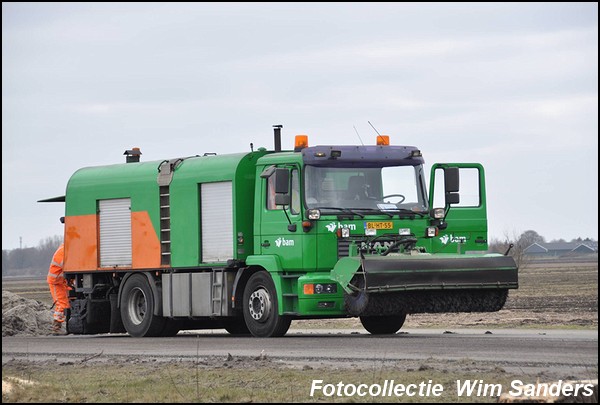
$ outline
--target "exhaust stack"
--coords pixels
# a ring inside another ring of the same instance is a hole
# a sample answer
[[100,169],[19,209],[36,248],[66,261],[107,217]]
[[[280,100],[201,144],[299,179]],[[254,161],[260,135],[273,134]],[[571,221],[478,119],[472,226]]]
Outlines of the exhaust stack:
[[281,128],[283,128],[283,125],[273,125],[274,131],[274,151],[276,152],[280,152],[282,151],[281,146]]

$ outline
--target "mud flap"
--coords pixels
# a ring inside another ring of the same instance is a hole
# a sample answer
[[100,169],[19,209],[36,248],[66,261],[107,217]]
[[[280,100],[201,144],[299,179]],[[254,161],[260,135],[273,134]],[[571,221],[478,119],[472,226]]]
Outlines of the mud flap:
[[118,294],[110,294],[109,297],[111,313],[110,314],[110,324],[109,333],[126,333],[126,331],[122,321],[120,310],[118,306]]
[[106,300],[84,299],[78,299],[71,302],[71,307],[69,317],[67,321],[67,332],[71,334],[93,334],[110,332],[110,302]]

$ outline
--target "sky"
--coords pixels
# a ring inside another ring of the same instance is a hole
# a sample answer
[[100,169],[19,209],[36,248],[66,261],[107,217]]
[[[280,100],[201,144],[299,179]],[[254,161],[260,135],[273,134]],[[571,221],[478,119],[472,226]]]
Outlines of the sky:
[[64,195],[69,178],[78,168],[125,162],[123,151],[139,146],[144,162],[214,152],[221,154],[249,151],[250,145],[273,148],[273,125],[282,124],[283,149],[292,149],[295,134],[308,134],[310,144],[359,144],[354,127],[365,143],[376,142],[369,121],[394,144],[417,146],[423,152],[427,172],[435,162],[480,162],[486,167],[489,238],[503,239],[533,229],[547,240],[598,237],[598,3],[105,3],[2,3],[2,249],[37,246],[43,239],[63,233],[59,217],[64,215],[64,203],[37,203],[41,199]]

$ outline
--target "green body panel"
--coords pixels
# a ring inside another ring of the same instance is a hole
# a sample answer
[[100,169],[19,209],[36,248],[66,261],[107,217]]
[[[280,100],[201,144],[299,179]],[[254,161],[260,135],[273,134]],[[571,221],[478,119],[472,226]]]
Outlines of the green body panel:
[[[254,202],[253,188],[256,159],[266,152],[254,152],[254,153],[211,156],[187,159],[176,169],[170,186],[171,202],[171,230],[171,248],[172,254],[171,263],[172,267],[195,267],[202,263],[201,252],[201,239],[200,184],[213,182],[232,181],[233,230],[234,259],[242,260],[254,253],[252,209]],[[244,244],[238,244],[235,239],[239,231],[244,234]]]
[[72,175],[67,185],[66,196],[66,216],[95,215],[97,212],[97,200],[106,199],[131,198],[132,212],[148,211],[158,238],[159,221],[158,188],[156,179],[158,166],[160,161],[132,164],[119,164],[106,166],[82,168]]
[[[283,167],[297,169],[301,174],[302,168],[302,160],[300,154],[291,152],[284,152],[262,157],[258,161],[256,169],[256,177],[255,194],[259,199],[255,205],[254,216],[255,239],[256,253],[264,255],[274,255],[278,257],[282,267],[287,271],[312,271],[317,253],[309,248],[315,244],[314,237],[303,232],[302,223],[304,217],[302,208],[297,214],[292,213],[290,209],[286,209],[287,214],[281,209],[268,210],[266,202],[267,192],[267,179],[260,178],[260,174],[267,168],[271,166]],[[290,222],[297,227],[294,232],[289,229]]]
[[279,257],[274,255],[254,255],[246,257],[246,265],[260,267],[272,274],[277,273],[281,273],[283,270]]
[[[232,181],[233,233],[234,259],[242,260],[254,253],[254,223],[253,218],[255,165],[257,159],[267,153],[265,150],[257,152],[217,156],[198,156],[186,158],[175,168],[170,186],[171,248],[171,266],[176,267],[196,267],[201,264],[200,217],[200,183]],[[95,215],[97,211],[97,200],[130,198],[133,212],[144,211],[148,213],[157,236],[159,239],[160,219],[158,169],[163,160],[84,168],[73,174],[67,185],[66,202],[66,216]],[[238,231],[245,235],[242,245],[236,242]]]
[[[308,273],[298,279],[298,313],[305,315],[318,316],[334,316],[345,315],[343,290],[338,286],[336,293],[324,294],[312,294],[310,295],[304,294],[304,284],[329,283],[333,282],[328,272],[314,272]],[[318,307],[320,302],[332,303],[326,308]]]

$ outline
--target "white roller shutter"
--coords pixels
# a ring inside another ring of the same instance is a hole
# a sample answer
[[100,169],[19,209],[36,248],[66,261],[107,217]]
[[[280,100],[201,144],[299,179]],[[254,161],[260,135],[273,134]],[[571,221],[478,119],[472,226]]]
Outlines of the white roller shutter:
[[103,200],[99,201],[100,241],[100,267],[110,267],[119,266],[130,267],[132,263],[131,212],[131,205],[129,197],[124,199],[119,199]]
[[201,220],[202,228],[201,232],[202,258],[202,263],[219,262],[223,262],[233,258],[233,223],[232,200],[232,182],[216,182],[214,183],[205,183],[201,184]]

